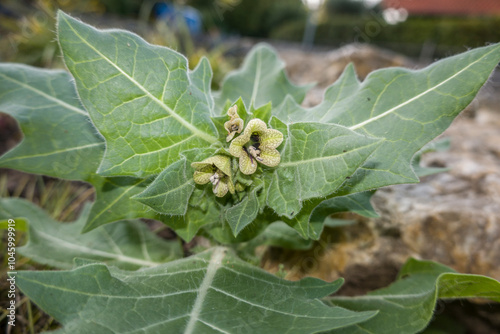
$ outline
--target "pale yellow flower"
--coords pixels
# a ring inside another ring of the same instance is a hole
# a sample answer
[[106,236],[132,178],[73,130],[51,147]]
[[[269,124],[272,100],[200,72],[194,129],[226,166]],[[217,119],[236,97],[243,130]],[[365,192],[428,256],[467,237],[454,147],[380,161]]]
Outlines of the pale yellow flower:
[[239,116],[237,112],[237,105],[235,105],[229,109],[227,113],[230,118],[230,120],[226,122],[225,122],[224,126],[225,128],[228,132],[226,139],[227,142],[231,141],[234,137],[236,133],[241,133],[243,130],[244,126],[244,122]]
[[275,149],[283,142],[283,135],[280,131],[273,129],[267,129],[267,125],[261,119],[254,119],[249,122],[242,135],[233,140],[229,148],[229,152],[234,156],[239,158],[239,168],[242,173],[248,175],[252,174],[256,171],[258,162],[270,167],[274,167],[278,165],[280,161],[280,153]]
[[217,197],[222,197],[226,195],[228,191],[233,195],[235,191],[231,176],[231,160],[229,157],[221,155],[215,155],[217,156],[210,157],[200,162],[193,162],[191,165],[195,170],[193,177],[196,184],[206,184],[209,182],[213,184],[212,190]]

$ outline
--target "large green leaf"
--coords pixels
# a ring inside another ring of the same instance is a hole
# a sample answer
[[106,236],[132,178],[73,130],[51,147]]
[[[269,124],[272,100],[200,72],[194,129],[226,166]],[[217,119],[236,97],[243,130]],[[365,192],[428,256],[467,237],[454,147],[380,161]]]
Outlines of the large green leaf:
[[31,173],[42,174],[65,179],[78,180],[88,180],[96,171],[104,149],[104,142],[97,134],[89,119],[88,114],[82,107],[79,101],[70,75],[66,71],[40,69],[18,64],[0,64],[0,111],[9,114],[18,121],[25,137],[19,145],[5,154],[0,159],[0,167],[12,168]]
[[74,77],[80,97],[96,127],[106,140],[106,150],[98,172],[102,175],[111,176],[118,175],[142,177],[161,172],[165,167],[178,160],[180,153],[187,149],[209,145],[217,141],[216,129],[210,119],[212,103],[206,84],[212,79],[206,61],[200,63],[201,69],[189,72],[186,58],[173,50],[163,47],[150,45],[136,35],[125,31],[115,30],[101,31],[72,18],[62,12],[58,12],[58,37],[66,65]]
[[383,333],[387,334],[416,333],[424,329],[432,318],[434,309],[438,298],[473,298],[477,297],[486,298],[500,303],[500,282],[484,276],[457,273],[446,266],[429,261],[420,261],[410,258],[401,270],[397,281],[390,286],[358,297],[333,297],[328,300],[333,305],[340,306],[356,311],[380,311],[377,315],[368,321],[344,329],[332,331],[331,333],[354,334]]
[[274,113],[283,120],[297,122],[305,120],[339,124],[345,126],[354,131],[371,136],[384,139],[383,143],[347,183],[343,186],[342,195],[399,183],[408,183],[419,182],[411,166],[411,160],[414,154],[428,142],[444,131],[452,121],[472,100],[500,60],[500,44],[496,44],[476,49],[439,61],[424,69],[415,71],[399,68],[390,68],[378,70],[370,74],[363,83],[359,83],[351,66],[347,67],[341,78],[326,91],[324,100],[320,105],[309,110],[303,109],[289,98]]
[[87,113],[79,102],[71,77],[67,72],[58,70],[43,70],[19,64],[0,64],[0,110],[9,113],[18,121],[25,136],[21,144],[0,158],[0,166],[66,179],[87,181],[96,188],[96,201],[89,216],[84,231],[88,231],[101,225],[121,220],[143,217],[156,218],[156,213],[141,203],[130,199],[130,197],[142,191],[149,182],[144,179],[118,178],[106,179],[95,174],[104,151],[104,142],[92,125]]
[[[291,218],[283,217],[286,222],[300,231],[310,224],[312,210],[326,199],[338,196],[343,196],[392,184],[419,182],[412,166],[412,158],[423,146],[446,129],[459,112],[467,106],[484,83],[500,59],[500,44],[490,46],[472,50],[462,54],[442,60],[422,70],[414,71],[398,68],[383,69],[371,73],[362,84],[357,80],[352,66],[348,66],[339,80],[327,89],[324,100],[319,106],[306,110],[302,108],[292,98],[288,98],[272,112],[281,119],[289,122],[316,121],[343,125],[356,132],[382,139],[381,145],[377,149],[353,175],[349,177],[339,190],[325,198],[317,198],[305,203],[299,214]],[[311,237],[316,237],[314,231],[321,231],[321,226],[314,223],[309,233]]]
[[40,307],[64,325],[62,333],[180,333],[239,333],[243,331],[254,333],[281,333],[285,328],[288,333],[314,333],[358,323],[370,318],[375,312],[353,312],[337,307],[328,307],[317,299],[333,293],[340,287],[342,280],[329,283],[313,278],[307,278],[297,282],[285,281],[248,264],[236,258],[224,248],[215,248],[192,257],[135,272],[128,272],[98,264],[87,264],[69,271],[47,272],[19,272],[16,281],[19,288]]
[[[300,212],[302,207],[302,202],[314,198],[322,198],[335,192],[366,160],[380,144],[380,140],[361,135],[342,126],[310,122],[296,123],[285,125],[275,118],[271,120],[274,128],[284,133],[285,140],[281,147],[281,162],[274,172],[267,196],[267,204],[278,214],[287,218],[292,218]],[[307,228],[300,232],[305,236],[309,235]]]
[[29,240],[25,246],[18,248],[19,253],[39,263],[46,264],[57,268],[68,269],[72,267],[74,258],[83,258],[103,262],[125,269],[132,269],[155,266],[182,256],[182,251],[177,241],[166,241],[159,238],[149,230],[145,224],[139,221],[124,221],[114,224],[101,227],[85,234],[80,234],[89,213],[89,206],[85,207],[78,220],[71,223],[62,223],[54,221],[43,210],[31,203],[21,199],[6,199],[0,200],[0,218],[15,217],[23,217],[29,221]]
[[243,101],[248,108],[253,107],[258,108],[270,102],[274,106],[278,106],[285,98],[288,94],[295,101],[299,103],[304,99],[306,93],[310,86],[296,86],[290,83],[284,71],[285,64],[278,57],[275,51],[266,44],[259,44],[251,50],[244,60],[242,67],[238,70],[231,73],[225,78],[222,84],[221,90],[216,96],[216,114],[222,114],[226,112],[224,108],[226,101],[234,102],[241,97]]

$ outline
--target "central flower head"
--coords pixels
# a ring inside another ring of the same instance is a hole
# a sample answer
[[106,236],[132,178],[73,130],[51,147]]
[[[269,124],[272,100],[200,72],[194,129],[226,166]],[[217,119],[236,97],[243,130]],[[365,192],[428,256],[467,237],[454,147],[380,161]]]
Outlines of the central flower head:
[[195,170],[193,177],[195,183],[200,184],[212,183],[213,187],[212,187],[214,194],[218,197],[222,197],[226,195],[228,191],[232,194],[236,193],[234,187],[231,177],[231,161],[229,157],[220,155],[215,155],[217,156],[210,157],[200,162],[193,162],[191,165]]
[[248,175],[252,174],[256,171],[258,162],[270,167],[274,167],[278,165],[280,161],[280,153],[275,149],[283,142],[283,135],[280,131],[272,129],[267,129],[267,125],[261,119],[254,119],[249,122],[242,135],[233,140],[229,148],[229,152],[234,156],[239,158],[239,166],[242,173]]

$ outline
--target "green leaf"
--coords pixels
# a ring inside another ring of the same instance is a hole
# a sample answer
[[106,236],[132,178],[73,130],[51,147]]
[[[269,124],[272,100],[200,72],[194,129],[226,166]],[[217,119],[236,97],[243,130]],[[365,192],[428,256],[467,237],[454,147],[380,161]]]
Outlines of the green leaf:
[[277,221],[267,226],[266,230],[255,240],[250,241],[257,246],[262,244],[272,246],[280,247],[288,249],[301,250],[305,250],[310,249],[314,242],[310,239],[304,239],[296,230],[292,228],[287,224],[281,221]]
[[131,197],[140,193],[151,183],[149,179],[139,179],[127,177],[121,177],[105,178],[95,175],[91,181],[96,190],[96,199],[93,205],[84,228],[82,232],[88,232],[102,225],[126,219],[145,218],[158,219],[158,214],[149,207],[142,203],[131,198]]
[[[281,217],[282,220],[295,229],[305,238],[309,238],[318,240],[323,230],[324,226],[331,214],[343,212],[353,212],[366,217],[376,218],[378,215],[370,204],[370,199],[375,191],[358,193],[344,196],[333,197],[327,200],[317,199],[312,201],[304,202],[303,208],[297,215],[292,218]],[[309,234],[304,234],[305,230]]]
[[438,152],[445,151],[449,150],[450,142],[449,138],[444,138],[444,139],[433,141],[426,145],[414,155],[412,162],[412,166],[416,174],[420,177],[426,176],[448,171],[450,168],[432,167],[424,167],[420,166],[420,162],[423,154],[430,152]]
[[259,212],[259,203],[256,194],[256,189],[250,191],[247,196],[238,203],[226,210],[225,216],[233,232],[234,236],[236,236],[248,225],[254,221],[257,216]]
[[[419,182],[412,167],[412,157],[428,142],[445,130],[454,118],[474,97],[500,59],[500,44],[487,47],[476,49],[457,56],[442,60],[422,70],[414,71],[398,68],[393,68],[378,70],[369,75],[363,83],[359,83],[351,66],[347,67],[342,77],[327,90],[324,101],[319,106],[306,110],[289,98],[273,111],[274,115],[292,122],[299,122],[304,120],[339,123],[356,132],[382,139],[381,145],[351,177],[333,194],[326,196],[326,199],[352,194],[393,184]],[[321,203],[325,198],[317,198],[306,202],[298,215],[292,218],[282,217],[285,222],[299,230],[306,231],[313,209]],[[317,239],[316,233],[322,229],[322,225],[312,223],[309,236]],[[298,207],[297,202],[289,201],[285,205]]]
[[302,108],[293,97],[287,96],[284,100],[273,112],[274,115],[287,123],[311,121],[324,122],[335,115],[344,111],[342,105],[338,106],[339,103],[357,93],[360,84],[356,76],[353,64],[349,64],[336,82],[326,89],[323,101],[318,105],[309,109]]
[[[331,222],[329,216],[335,213],[346,212],[352,212],[367,217],[374,218],[379,217],[369,201],[375,191],[370,191],[335,197],[325,200],[321,198],[310,201],[304,202],[302,209],[297,215],[292,218],[282,217],[280,218],[290,226],[297,230],[303,237],[318,240],[321,235],[324,226],[328,223],[338,226],[340,222]],[[309,235],[304,235],[302,231],[308,231]],[[349,222],[345,222],[341,224],[344,225]]]
[[114,266],[125,269],[135,269],[155,266],[182,256],[182,251],[177,241],[166,241],[159,238],[149,230],[145,224],[139,221],[125,221],[101,227],[85,234],[80,234],[89,213],[89,206],[85,207],[78,220],[71,223],[62,223],[54,221],[47,213],[33,204],[25,200],[12,198],[0,200],[0,218],[23,216],[29,223],[29,239],[26,245],[18,248],[19,253],[39,263],[48,265],[58,268],[67,269],[72,267],[74,258],[83,258],[107,263]]
[[190,78],[192,82],[203,94],[206,100],[206,104],[213,115],[214,107],[214,102],[211,91],[211,84],[213,75],[209,60],[205,57],[202,57],[200,61],[196,67],[191,74]]
[[[271,122],[274,128],[285,134],[285,140],[281,150],[281,160],[280,164],[273,174],[273,178],[268,190],[267,204],[280,215],[288,218],[292,218],[299,213],[302,207],[302,202],[310,199],[328,196],[337,190],[375,150],[381,144],[379,140],[358,134],[344,127],[331,124],[311,123],[295,123],[287,125],[285,130],[283,124],[274,118]],[[305,229],[300,232],[307,238],[309,232]]]
[[206,187],[202,189],[198,186],[194,191],[189,201],[189,205],[187,210],[185,216],[172,216],[167,219],[163,220],[166,224],[172,228],[181,238],[187,242],[191,241],[193,237],[197,234],[201,227],[212,224],[219,226],[223,225],[224,221],[221,209],[215,198],[212,190]]
[[258,333],[280,333],[285,327],[288,333],[314,333],[359,323],[373,316],[374,312],[352,312],[336,307],[329,308],[317,299],[334,292],[340,287],[342,279],[329,284],[313,277],[296,282],[285,281],[246,263],[236,258],[224,248],[215,248],[192,257],[135,272],[128,272],[98,264],[88,264],[69,271],[47,272],[19,272],[16,281],[19,288],[40,307],[65,326],[62,333],[194,333],[238,333],[242,330]]
[[216,96],[216,114],[223,114],[227,110],[222,110],[225,105],[226,101],[234,102],[241,97],[246,106],[250,108],[252,106],[256,109],[270,102],[274,106],[278,106],[285,98],[288,95],[292,97],[294,101],[301,103],[310,87],[310,85],[304,86],[296,86],[290,83],[284,71],[285,66],[276,53],[271,47],[266,44],[259,44],[251,50],[244,60],[242,67],[238,70],[230,73],[224,80],[222,84],[221,90]]
[[265,228],[275,220],[269,221],[269,216],[273,217],[272,213],[267,212],[271,210],[264,210],[264,212],[257,215],[253,222],[240,231],[236,238],[232,228],[225,217],[223,208],[219,208],[219,215],[210,223],[203,226],[202,230],[203,234],[202,235],[220,244],[229,244],[234,245],[245,242],[251,241],[264,231]]
[[389,334],[416,333],[424,329],[432,318],[434,309],[438,298],[471,298],[480,297],[500,302],[500,282],[484,276],[465,274],[459,274],[446,266],[429,261],[422,261],[411,259],[403,267],[396,282],[386,288],[380,289],[359,297],[333,297],[329,299],[330,304],[347,308],[356,311],[378,310],[379,312],[375,317],[363,323],[340,330],[330,332],[343,334],[360,333],[384,333]]
[[104,142],[96,133],[85,110],[78,101],[78,97],[71,78],[67,72],[58,70],[42,70],[18,64],[0,64],[0,110],[7,112],[19,121],[25,137],[21,144],[0,158],[0,166],[67,179],[82,180],[89,182],[96,188],[96,201],[91,211],[85,232],[101,225],[124,219],[129,219],[142,217],[155,218],[153,211],[137,201],[129,200],[131,196],[143,190],[145,186],[145,180],[122,178],[105,179],[95,174],[104,150]]
[[189,73],[186,57],[168,48],[150,45],[136,35],[125,31],[115,30],[101,31],[72,18],[59,10],[58,15],[58,37],[66,65],[74,77],[79,94],[83,104],[89,112],[92,120],[106,141],[106,152],[97,172],[105,176],[130,176],[143,177],[159,173],[167,166],[178,160],[181,152],[192,148],[208,146],[217,141],[216,130],[210,119],[212,103],[207,91],[206,82],[210,75],[204,61],[197,70]]
[[104,151],[104,142],[97,134],[95,129],[91,124],[87,113],[83,108],[80,103],[70,76],[67,72],[59,70],[50,70],[40,69],[18,64],[0,64],[0,111],[7,113],[17,120],[25,137],[20,144],[0,158],[0,167],[16,169],[26,172],[46,175],[59,178],[74,180],[87,180],[95,173]]
[[133,199],[145,204],[162,214],[183,216],[186,212],[189,199],[195,187],[192,171],[190,173],[187,169],[187,163],[184,157],[167,167],[152,183],[149,187],[139,194],[135,195]]
[[370,218],[377,218],[379,216],[369,201],[375,192],[374,190],[369,192],[363,192],[344,196],[334,197],[324,201],[314,208],[311,214],[309,221],[312,224],[323,224],[328,216],[336,213],[345,212],[351,212]]
[[[462,54],[439,61],[424,69],[416,71],[399,68],[390,68],[378,70],[370,74],[362,84],[358,82],[350,65],[339,81],[328,89],[323,103],[309,110],[302,109],[288,99],[285,104],[275,112],[278,117],[295,122],[305,120],[339,124],[359,133],[385,139],[382,144],[348,182],[344,185],[338,194],[349,194],[393,184],[419,182],[411,166],[411,160],[415,153],[427,143],[445,130],[451,122],[472,100],[489,76],[500,59],[500,43],[472,50]],[[290,115],[286,115],[286,109],[290,110]]]

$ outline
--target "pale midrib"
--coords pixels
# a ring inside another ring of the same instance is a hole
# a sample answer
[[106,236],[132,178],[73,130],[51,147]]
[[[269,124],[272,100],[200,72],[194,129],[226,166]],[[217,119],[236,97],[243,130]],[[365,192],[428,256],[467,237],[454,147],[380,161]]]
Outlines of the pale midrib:
[[209,289],[210,289],[216,273],[218,269],[222,266],[222,260],[225,255],[225,248],[216,248],[213,253],[210,260],[205,276],[200,286],[198,294],[190,314],[190,319],[183,334],[189,334],[193,333],[195,325],[198,320],[204,302]]
[[62,239],[56,238],[48,234],[39,231],[38,233],[46,239],[52,241],[56,245],[65,247],[69,249],[97,256],[100,256],[116,260],[141,266],[147,266],[152,267],[160,265],[160,263],[133,258],[123,255],[110,253],[103,251],[96,250],[94,249],[68,242]]
[[363,122],[353,126],[348,129],[355,130],[363,127],[368,124],[386,116],[387,115],[409,104],[427,94],[435,90],[439,87],[443,85],[456,77],[461,74],[472,66],[481,61],[485,57],[489,54],[495,50],[492,50],[475,61],[471,63],[447,79],[436,85],[430,88],[416,96],[390,109],[385,112],[374,117],[368,119]]
[[195,135],[200,138],[210,143],[214,143],[217,142],[217,138],[211,135],[200,130],[188,122],[183,118],[176,113],[174,111],[153,95],[144,87],[138,82],[133,78],[131,77],[102,53],[84,39],[73,27],[68,21],[69,20],[65,19],[68,25],[78,38],[91,49],[117,70],[125,77],[129,80],[140,89],[151,99],[167,112],[183,126],[189,130]]
[[69,109],[85,116],[88,117],[88,114],[82,110],[63,101],[59,99],[53,97],[40,90],[35,88],[15,79],[10,77],[3,74],[0,74],[0,76],[4,77],[5,79],[9,80],[26,89],[30,90],[43,97],[60,105],[65,108]]
[[334,297],[327,300],[329,300],[333,302],[335,302],[335,300],[346,300],[350,301],[355,300],[376,300],[397,299],[406,299],[420,297],[433,293],[430,289],[429,291],[425,291],[420,293],[410,294],[387,295],[369,295],[354,297]]
[[255,100],[257,96],[258,89],[258,85],[260,80],[261,72],[261,52],[259,49],[259,52],[257,54],[256,71],[255,80],[253,84],[252,94],[250,102],[255,108]]
[[69,152],[74,151],[81,150],[92,147],[98,146],[102,146],[105,144],[102,142],[98,143],[95,143],[81,146],[73,147],[61,150],[56,150],[49,152],[45,153],[35,154],[23,156],[18,156],[8,159],[4,160],[4,162],[9,161],[15,160],[26,159],[42,157],[46,157],[52,155]]

